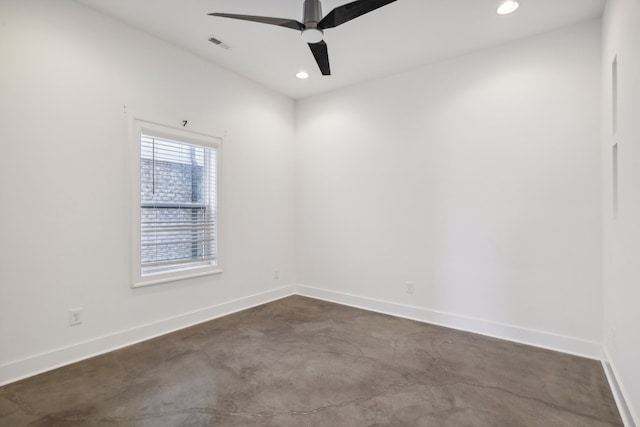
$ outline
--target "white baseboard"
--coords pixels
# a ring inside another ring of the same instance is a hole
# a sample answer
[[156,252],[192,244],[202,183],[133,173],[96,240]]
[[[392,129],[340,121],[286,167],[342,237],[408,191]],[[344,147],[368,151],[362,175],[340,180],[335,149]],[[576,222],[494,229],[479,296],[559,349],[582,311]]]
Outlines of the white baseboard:
[[621,377],[616,374],[617,370],[612,362],[606,347],[604,351],[605,358],[602,362],[603,367],[617,406],[625,426],[626,427],[636,427],[637,423],[633,420],[640,422],[640,420],[634,410],[629,404],[631,401],[625,398],[626,393],[623,385],[617,379]]
[[281,288],[227,302],[188,313],[132,328],[46,352],[0,365],[0,386],[102,354],[204,322],[289,296],[294,294],[295,287],[287,286]]
[[601,343],[582,340],[541,331],[532,330],[464,316],[379,300],[302,285],[297,285],[296,294],[337,303],[376,312],[470,332],[492,337],[575,355],[592,359],[601,360],[603,355]]
[[287,286],[263,293],[242,298],[181,315],[125,330],[10,362],[0,366],[0,386],[47,371],[153,338],[200,323],[296,294],[377,312],[512,341],[599,360],[603,357],[602,346],[598,343],[536,331],[448,313],[395,303],[306,286]]

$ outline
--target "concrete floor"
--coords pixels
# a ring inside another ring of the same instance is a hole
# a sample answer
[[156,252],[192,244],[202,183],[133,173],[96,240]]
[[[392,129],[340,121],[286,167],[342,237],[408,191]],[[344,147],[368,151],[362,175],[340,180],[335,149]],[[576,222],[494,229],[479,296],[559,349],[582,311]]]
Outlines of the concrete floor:
[[0,426],[9,426],[313,426],[587,426],[622,425],[600,362],[301,297],[294,296],[110,353],[0,388]]

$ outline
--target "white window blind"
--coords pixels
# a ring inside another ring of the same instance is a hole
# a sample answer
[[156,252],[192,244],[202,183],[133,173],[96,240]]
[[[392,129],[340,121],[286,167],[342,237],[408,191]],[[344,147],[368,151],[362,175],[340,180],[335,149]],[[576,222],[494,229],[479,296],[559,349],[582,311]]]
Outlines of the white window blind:
[[140,144],[140,256],[142,276],[168,272],[184,269],[217,265],[217,163],[218,153],[217,148],[172,140],[148,134],[142,132]]

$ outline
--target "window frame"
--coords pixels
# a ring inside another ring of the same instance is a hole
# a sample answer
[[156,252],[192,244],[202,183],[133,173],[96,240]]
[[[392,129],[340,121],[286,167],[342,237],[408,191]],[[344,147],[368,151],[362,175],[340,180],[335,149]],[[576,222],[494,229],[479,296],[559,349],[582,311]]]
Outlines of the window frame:
[[[135,288],[222,273],[221,260],[220,216],[221,163],[223,138],[151,122],[133,117],[131,121],[131,128],[132,148],[130,156],[132,160],[131,175],[131,261],[131,287]],[[216,220],[215,226],[216,246],[216,256],[214,260],[202,260],[204,262],[165,271],[159,271],[148,274],[143,274],[142,267],[141,242],[141,213],[142,209],[141,184],[141,140],[142,134],[150,136],[212,148],[216,150],[216,166],[215,177],[216,181],[215,194]]]

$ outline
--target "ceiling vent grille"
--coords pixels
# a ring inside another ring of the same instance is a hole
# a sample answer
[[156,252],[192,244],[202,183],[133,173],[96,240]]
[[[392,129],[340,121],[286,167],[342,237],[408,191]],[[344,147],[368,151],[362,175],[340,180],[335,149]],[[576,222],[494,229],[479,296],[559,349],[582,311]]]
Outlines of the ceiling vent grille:
[[207,40],[210,42],[226,50],[230,50],[231,48],[231,46],[224,42],[214,37],[211,37]]

